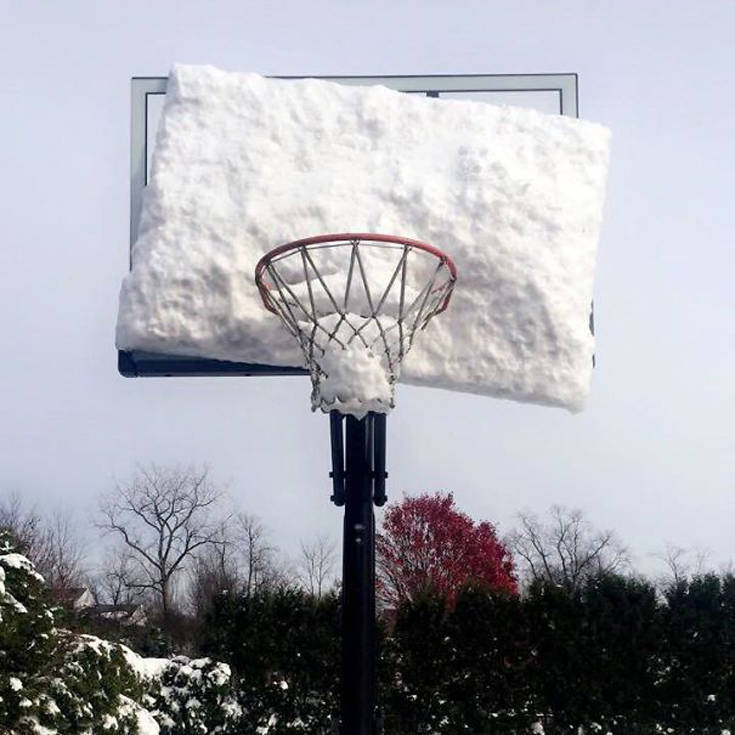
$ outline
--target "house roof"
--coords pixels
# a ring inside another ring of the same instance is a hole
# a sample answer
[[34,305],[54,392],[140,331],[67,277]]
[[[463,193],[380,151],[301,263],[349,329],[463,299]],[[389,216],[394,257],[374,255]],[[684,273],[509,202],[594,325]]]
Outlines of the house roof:
[[108,604],[102,604],[100,605],[94,605],[88,609],[88,613],[93,614],[120,613],[124,613],[130,616],[142,607],[140,604],[124,604],[120,605]]
[[55,587],[50,590],[54,598],[62,602],[67,602],[71,603],[77,600],[81,597],[88,591],[88,587]]

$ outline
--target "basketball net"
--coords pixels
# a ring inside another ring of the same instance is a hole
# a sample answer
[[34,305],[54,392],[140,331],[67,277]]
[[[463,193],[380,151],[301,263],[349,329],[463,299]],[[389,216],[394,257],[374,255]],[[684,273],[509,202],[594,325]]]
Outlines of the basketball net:
[[447,308],[456,279],[456,268],[450,258],[439,250],[422,242],[388,235],[348,233],[307,238],[275,248],[261,259],[256,267],[255,280],[266,308],[279,316],[286,328],[298,341],[311,375],[312,387],[312,410],[337,411],[361,417],[370,411],[386,413],[394,406],[395,384],[399,378],[401,365],[419,330],[423,330],[432,318]]

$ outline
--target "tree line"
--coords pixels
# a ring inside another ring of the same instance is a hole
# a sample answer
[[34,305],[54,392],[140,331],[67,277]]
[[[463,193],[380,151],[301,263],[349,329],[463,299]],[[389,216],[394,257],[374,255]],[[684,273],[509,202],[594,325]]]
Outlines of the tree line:
[[[258,517],[234,509],[225,492],[212,479],[208,469],[152,466],[143,467],[99,497],[95,525],[103,552],[101,561],[91,567],[85,547],[68,515],[44,516],[16,495],[0,496],[0,528],[10,531],[52,589],[62,594],[72,588],[87,587],[96,603],[115,606],[141,604],[166,628],[183,616],[202,620],[215,594],[223,590],[248,596],[260,589],[296,584],[319,598],[337,584],[338,556],[337,543],[324,537],[302,540],[297,560],[286,560]],[[577,591],[589,577],[609,573],[633,573],[629,554],[614,532],[595,529],[580,511],[553,505],[542,518],[529,512],[519,513],[517,527],[502,540],[491,522],[476,522],[457,508],[452,493],[424,494],[387,505],[377,539],[378,595],[382,609],[393,609],[428,586],[452,598],[469,579],[494,589],[513,592],[539,579]],[[668,546],[664,557],[673,581],[686,577],[685,550]]]
[[256,516],[235,510],[223,489],[213,482],[208,469],[150,466],[140,468],[125,482],[117,482],[112,490],[100,495],[94,523],[102,560],[91,564],[78,528],[67,513],[45,516],[15,493],[0,498],[0,528],[9,532],[61,602],[73,591],[86,587],[95,603],[107,607],[141,605],[147,609],[150,618],[164,629],[176,630],[184,619],[200,621],[215,595],[225,589],[247,596],[262,588],[290,584],[301,586],[317,596],[325,593],[334,583],[337,556],[334,542],[323,536],[302,540],[297,559],[284,559],[263,523]]
[[[656,584],[635,573],[626,549],[614,533],[594,528],[581,512],[553,505],[545,515],[519,514],[517,527],[503,539],[489,521],[476,521],[458,509],[451,493],[426,493],[387,505],[377,543],[379,614],[379,686],[387,733],[557,733],[574,731],[624,733],[663,731],[719,734],[731,726],[735,709],[735,577],[688,568],[683,550],[669,546],[665,558],[670,574]],[[123,641],[147,656],[204,655],[232,666],[231,696],[254,731],[271,721],[269,733],[328,732],[337,708],[340,598],[335,576],[336,545],[323,537],[302,543],[298,565],[286,564],[263,524],[253,516],[233,510],[206,470],[147,467],[100,498],[97,529],[112,545],[96,575],[85,573],[82,548],[65,518],[48,520],[13,496],[0,501],[0,524],[46,578],[49,592],[84,584],[109,605],[143,602],[151,614],[146,625],[136,630],[69,611],[65,627]]]
[[[429,586],[380,619],[378,686],[386,732],[447,735],[465,732],[481,735],[532,733],[550,735],[562,733],[628,735],[657,733],[721,735],[735,726],[735,576],[709,573],[670,583],[661,590],[648,580],[612,572],[593,572],[574,588],[538,579],[520,594],[467,582],[451,598]],[[305,732],[326,733],[338,706],[339,594],[330,593],[317,600],[297,588],[264,590],[249,598],[223,594],[209,611],[202,645],[205,655],[228,662],[237,676],[239,704],[261,722],[276,714],[283,726],[274,732],[287,734],[295,721],[303,724]]]

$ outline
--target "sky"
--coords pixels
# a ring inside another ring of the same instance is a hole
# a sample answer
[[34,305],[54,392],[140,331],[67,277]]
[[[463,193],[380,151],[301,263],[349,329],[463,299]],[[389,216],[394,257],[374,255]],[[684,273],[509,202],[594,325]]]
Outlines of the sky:
[[732,171],[735,167],[735,96],[732,91],[734,4],[728,1],[512,2],[303,2],[45,2],[4,0],[0,17],[0,202],[0,333],[4,341],[0,372],[0,496],[15,492],[48,513],[69,512],[93,548],[99,543],[90,527],[98,497],[142,463],[210,465],[212,478],[225,487],[241,509],[259,516],[285,554],[296,554],[300,539],[340,535],[341,512],[329,503],[328,419],[309,412],[309,383],[303,378],[124,379],[117,373],[114,331],[120,282],[128,266],[130,77],[165,76],[172,63],[201,63],[270,75],[341,75],[577,72],[581,117],[606,124],[614,136],[595,291],[597,362],[588,407],[581,413],[401,385],[388,424],[389,497],[451,489],[460,508],[509,532],[520,510],[542,513],[552,502],[582,509],[597,527],[615,530],[644,572],[655,573],[666,544],[707,551],[714,568],[735,558],[732,525],[735,508],[734,356]]

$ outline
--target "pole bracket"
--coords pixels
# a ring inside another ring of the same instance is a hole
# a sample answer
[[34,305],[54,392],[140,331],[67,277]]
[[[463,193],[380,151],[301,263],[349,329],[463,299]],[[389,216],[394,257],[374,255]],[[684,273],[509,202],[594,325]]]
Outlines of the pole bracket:
[[[386,414],[370,412],[365,418],[369,445],[370,467],[369,475],[372,481],[372,496],[374,504],[380,508],[387,502],[386,487],[386,480],[388,476],[386,469]],[[345,491],[346,473],[345,469],[344,416],[339,412],[335,410],[329,412],[332,468],[328,475],[332,480],[332,494],[329,499],[339,508],[345,504]]]

